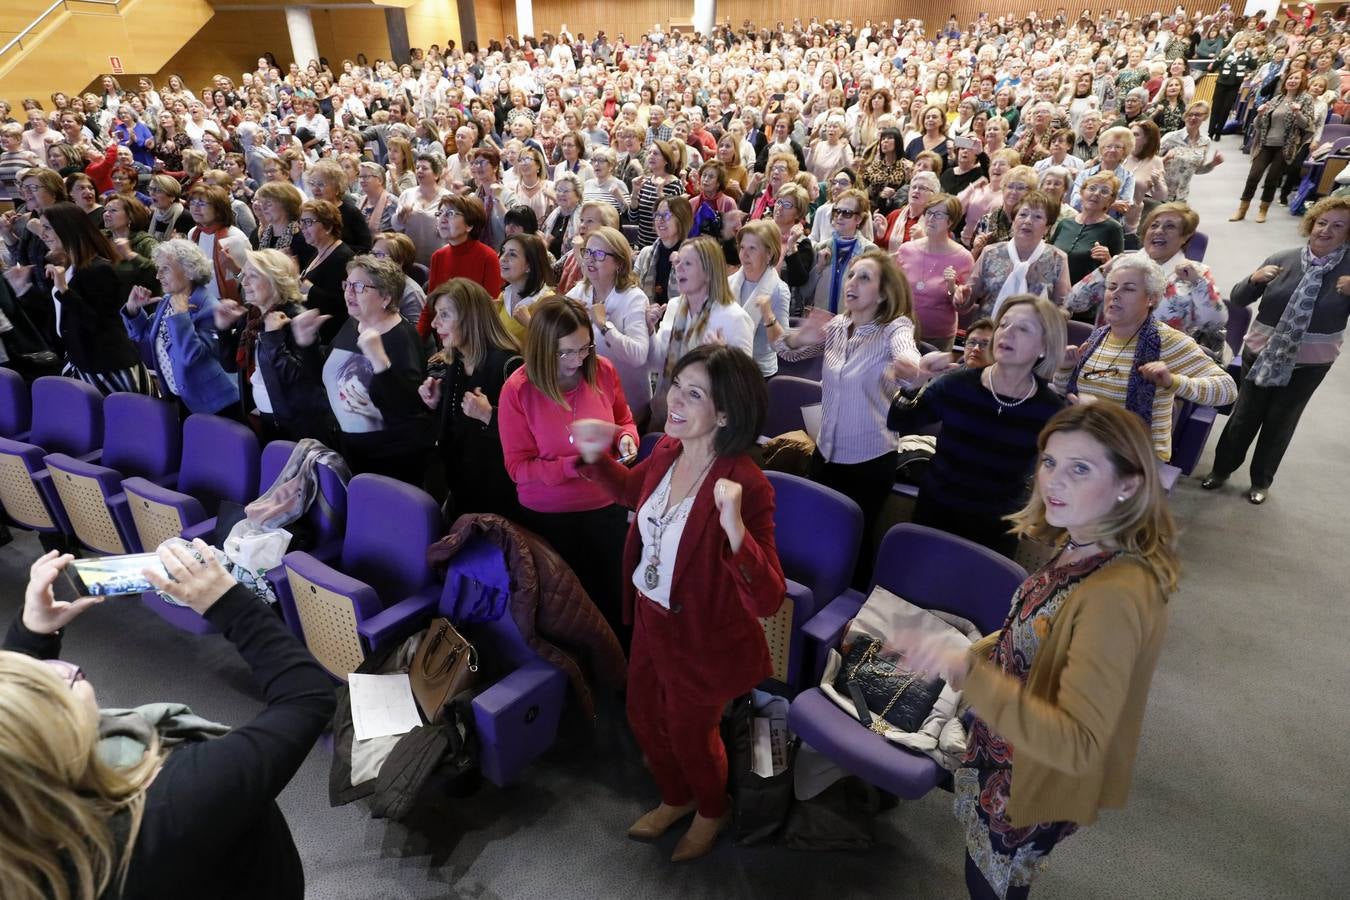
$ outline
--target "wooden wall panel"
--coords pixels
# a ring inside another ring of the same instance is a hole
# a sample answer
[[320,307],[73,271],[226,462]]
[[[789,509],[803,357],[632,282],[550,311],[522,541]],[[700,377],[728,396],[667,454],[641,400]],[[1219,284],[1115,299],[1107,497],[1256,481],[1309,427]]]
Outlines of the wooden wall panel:
[[213,74],[224,74],[238,82],[240,73],[255,68],[258,57],[270,50],[283,65],[288,64],[292,57],[284,11],[278,10],[220,11],[154,76],[156,85],[164,85],[171,74],[179,74],[188,87],[195,90],[209,84]]
[[447,40],[454,40],[460,46],[463,42],[456,0],[419,0],[405,10],[405,16],[410,47],[426,48],[433,43],[445,48]]
[[573,35],[581,33],[591,40],[597,31],[603,29],[612,39],[622,32],[630,43],[637,43],[640,35],[651,30],[654,24],[660,22],[665,29],[671,21],[687,23],[692,15],[693,0],[592,0],[586,3],[573,0],[533,0],[534,28],[537,36],[546,30],[557,34],[562,24],[566,24]]
[[[474,4],[479,47],[486,47],[491,40],[501,40],[506,34],[516,34],[516,21],[514,0],[477,0]],[[536,24],[538,20],[536,3]]]
[[[362,8],[358,9],[312,9],[311,14],[320,55],[326,57],[335,71],[340,70],[341,59],[354,59],[358,53],[364,52],[371,61],[380,58],[388,59],[391,55],[383,8]],[[289,50],[289,37],[286,44]]]
[[[1039,3],[1022,0],[951,0],[940,4],[911,0],[848,0],[824,6],[817,0],[778,0],[768,5],[761,0],[717,0],[717,20],[722,23],[729,16],[736,29],[747,18],[757,25],[762,23],[770,25],[779,20],[789,23],[796,17],[807,23],[813,17],[852,20],[858,28],[868,19],[878,22],[914,18],[924,19],[930,32],[944,25],[948,14],[955,14],[962,25],[975,20],[980,12],[987,12],[993,20],[1004,15],[1018,15],[1037,8],[1045,15],[1053,15],[1056,8],[1063,4],[1073,15],[1086,7],[1096,14],[1109,5],[1110,9],[1124,9],[1133,16],[1146,15],[1168,5],[1154,0],[1111,0],[1110,4]],[[1216,12],[1224,0],[1197,0],[1184,4],[1189,12],[1199,11],[1204,14]]]

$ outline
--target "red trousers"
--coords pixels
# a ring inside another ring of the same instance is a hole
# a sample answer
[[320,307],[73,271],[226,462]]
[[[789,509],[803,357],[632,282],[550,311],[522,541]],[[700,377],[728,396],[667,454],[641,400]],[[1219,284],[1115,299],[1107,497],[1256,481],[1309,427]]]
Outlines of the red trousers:
[[699,814],[708,818],[719,818],[728,811],[728,762],[719,727],[726,700],[720,700],[706,705],[669,693],[651,654],[643,646],[652,639],[653,625],[659,632],[661,619],[673,614],[650,601],[638,596],[634,613],[634,635],[628,673],[627,710],[630,725],[660,791],[663,804],[681,806],[696,800]]

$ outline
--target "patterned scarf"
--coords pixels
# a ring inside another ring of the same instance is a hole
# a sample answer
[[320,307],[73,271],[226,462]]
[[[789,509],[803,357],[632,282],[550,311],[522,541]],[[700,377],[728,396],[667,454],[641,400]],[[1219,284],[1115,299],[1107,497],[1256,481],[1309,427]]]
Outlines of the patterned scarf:
[[1344,244],[1321,260],[1317,260],[1305,245],[1300,255],[1304,273],[1285,307],[1270,339],[1258,355],[1247,377],[1258,387],[1280,387],[1288,384],[1296,364],[1297,351],[1310,323],[1325,275],[1341,263],[1346,251]]
[[668,385],[672,379],[677,362],[687,351],[698,345],[708,323],[713,303],[711,296],[707,299],[698,314],[690,321],[687,299],[680,297],[675,302],[679,303],[674,320],[663,372],[663,379]]
[[[1139,368],[1146,363],[1156,361],[1161,357],[1161,340],[1156,321],[1150,313],[1136,334],[1137,341],[1127,387],[1126,409],[1140,417],[1146,426],[1151,427],[1153,420],[1153,406],[1157,385],[1139,375]],[[1110,331],[1110,326],[1102,326],[1094,330],[1080,352],[1080,361],[1073,371],[1066,390],[1068,394],[1078,393],[1078,380],[1084,368]]]
[[258,338],[263,329],[263,313],[250,304],[246,309],[245,321],[236,352],[236,365],[247,381],[252,376],[255,362],[255,355]]

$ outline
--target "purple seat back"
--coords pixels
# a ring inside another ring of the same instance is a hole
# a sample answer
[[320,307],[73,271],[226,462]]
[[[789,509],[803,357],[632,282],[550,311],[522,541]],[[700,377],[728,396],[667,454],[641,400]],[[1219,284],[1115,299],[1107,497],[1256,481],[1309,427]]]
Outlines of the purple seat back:
[[181,437],[177,411],[173,404],[140,394],[118,392],[109,395],[104,402],[105,431],[101,464],[126,476],[139,475],[153,480],[171,473],[179,463],[181,454]]
[[1186,258],[1198,262],[1202,262],[1206,254],[1209,241],[1208,237],[1204,232],[1197,231],[1191,237],[1184,248],[1184,254]]
[[769,471],[764,473],[775,490],[775,543],[784,575],[813,590],[816,609],[831,602],[848,588],[855,567],[862,530],[862,511],[853,500],[831,489],[804,478],[781,472]]
[[[315,547],[341,540],[346,519],[347,487],[333,470],[326,466],[320,466],[318,473],[319,495],[306,512],[304,520],[312,526]],[[258,495],[267,491],[277,479],[297,445],[295,441],[275,440],[263,447]]]
[[487,540],[480,537],[469,540],[449,564],[438,611],[469,634],[478,647],[480,656],[509,663],[512,668],[538,658],[524,641],[509,611],[510,577],[502,552]]
[[781,377],[796,377],[818,381],[822,378],[824,355],[820,354],[800,361],[789,361],[779,358],[777,373],[769,382]]
[[1068,345],[1081,345],[1086,341],[1093,331],[1093,326],[1087,323],[1073,320],[1066,321],[1067,335],[1067,341]]
[[103,397],[96,388],[80,380],[59,376],[43,376],[34,381],[32,392],[32,405],[34,412],[30,442],[49,452],[62,452],[78,458],[100,448],[103,440]]
[[1014,593],[1028,575],[1023,568],[1000,554],[968,540],[935,529],[903,522],[892,527],[885,536],[878,552],[873,584],[882,586],[917,606],[951,613],[969,619],[986,635],[1001,627],[1010,608]]
[[372,474],[360,474],[348,484],[347,507],[350,511],[344,538],[341,571],[371,586],[386,605],[401,601],[426,586],[433,577],[426,556],[427,549],[442,533],[442,519],[436,502],[422,490],[391,478]]
[[31,395],[29,386],[17,372],[9,368],[0,367],[0,437],[15,439],[26,436],[31,426]]
[[178,483],[179,491],[197,498],[211,510],[223,499],[243,504],[256,498],[259,484],[260,454],[257,438],[252,430],[240,423],[213,415],[195,414],[188,417],[183,428],[182,461]]
[[297,445],[295,441],[281,440],[275,440],[268,443],[262,450],[260,469],[259,494],[266,491],[273,483],[282,470]]
[[768,412],[761,434],[772,437],[791,431],[804,429],[801,407],[821,403],[822,390],[820,382],[794,376],[779,374],[766,383],[768,394]]

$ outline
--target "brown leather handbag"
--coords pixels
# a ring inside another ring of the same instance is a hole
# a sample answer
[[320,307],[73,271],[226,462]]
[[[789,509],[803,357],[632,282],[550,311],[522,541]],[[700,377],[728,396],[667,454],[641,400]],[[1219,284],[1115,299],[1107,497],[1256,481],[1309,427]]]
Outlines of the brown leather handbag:
[[447,618],[437,618],[432,621],[417,648],[409,672],[412,691],[421,711],[430,724],[441,720],[446,705],[451,698],[473,685],[478,671],[478,657],[475,647],[459,633]]

